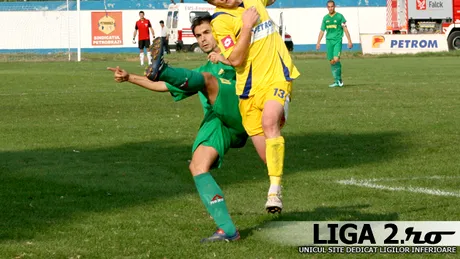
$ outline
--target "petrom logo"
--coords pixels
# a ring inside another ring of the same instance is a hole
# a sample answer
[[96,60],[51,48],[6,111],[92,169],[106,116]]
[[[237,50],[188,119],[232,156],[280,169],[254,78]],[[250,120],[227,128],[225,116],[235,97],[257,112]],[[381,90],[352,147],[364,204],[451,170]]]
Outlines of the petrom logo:
[[252,29],[253,33],[253,35],[251,39],[251,43],[255,42],[264,38],[276,32],[275,27],[270,19],[265,21],[262,21],[262,22]]
[[391,40],[390,44],[390,48],[416,49],[435,48],[439,48],[439,45],[437,40],[412,40],[409,39],[405,40]]
[[373,36],[372,41],[372,48],[379,48],[381,44],[385,42],[385,37],[381,36]]

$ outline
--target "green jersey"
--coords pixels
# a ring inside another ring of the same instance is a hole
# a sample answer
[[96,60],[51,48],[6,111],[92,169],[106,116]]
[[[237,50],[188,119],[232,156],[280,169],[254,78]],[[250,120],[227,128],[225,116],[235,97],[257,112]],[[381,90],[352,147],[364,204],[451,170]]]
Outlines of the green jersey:
[[[204,65],[192,70],[201,73],[205,72],[210,73],[217,78],[221,78],[233,81],[236,79],[236,73],[233,67],[220,63],[215,64],[209,61]],[[175,101],[180,101],[197,93],[195,92],[191,92],[186,89],[182,90],[173,86],[166,82],[166,84],[171,94]],[[204,108],[209,105],[206,100],[205,103],[202,102]],[[201,91],[199,96],[202,96]]]
[[[205,120],[209,116],[216,116],[228,127],[232,128],[238,132],[245,132],[245,131],[242,125],[242,119],[239,110],[239,100],[235,88],[236,73],[233,67],[220,63],[215,64],[209,61],[204,65],[193,70],[200,73],[206,72],[214,75],[217,79],[219,86],[219,93],[216,101],[214,105],[210,105],[206,97],[202,92],[198,92],[200,102],[204,110]],[[167,83],[166,84],[171,94],[175,101],[180,101],[197,93],[195,92],[191,92],[186,89],[177,88]]]
[[322,31],[326,31],[326,40],[342,40],[344,32],[342,26],[345,25],[346,21],[345,17],[341,14],[336,12],[335,14],[331,16],[330,14],[325,15],[322,22],[321,29]]
[[213,75],[217,78],[221,78],[229,80],[235,80],[236,78],[236,73],[235,69],[231,66],[226,65],[220,62],[216,64],[213,63],[209,61],[206,64],[195,69],[193,70],[201,73],[206,72],[210,73]]
[[206,64],[187,74],[191,78],[190,82],[195,81],[194,83],[204,84],[204,78],[200,83],[200,79],[192,78],[197,76],[192,74],[199,74],[202,78],[201,73],[206,72],[211,74],[216,77],[219,89],[215,102],[211,105],[203,93],[195,87],[189,87],[188,80],[182,85],[177,87],[167,83],[166,84],[172,97],[177,101],[184,99],[198,93],[201,105],[204,111],[204,117],[192,148],[192,154],[201,145],[212,147],[218,152],[219,157],[211,167],[220,167],[222,163],[225,153],[231,148],[240,148],[244,146],[247,140],[248,136],[242,124],[242,119],[239,109],[239,101],[235,87],[236,73],[233,67],[222,64],[223,63],[214,64],[208,61]]

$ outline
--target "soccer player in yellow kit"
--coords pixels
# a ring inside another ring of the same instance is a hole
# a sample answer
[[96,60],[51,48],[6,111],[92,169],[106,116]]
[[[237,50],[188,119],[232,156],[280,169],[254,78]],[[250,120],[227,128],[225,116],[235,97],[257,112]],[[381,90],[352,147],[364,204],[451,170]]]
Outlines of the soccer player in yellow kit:
[[278,32],[275,25],[271,20],[265,6],[273,4],[275,0],[204,0],[217,7],[213,16],[212,25],[214,35],[224,56],[236,70],[237,74],[236,92],[240,99],[239,106],[245,129],[252,140],[260,157],[266,162],[270,179],[270,186],[265,207],[267,211],[273,213],[280,212],[283,208],[281,197],[281,180],[283,173],[285,146],[284,139],[281,135],[281,128],[285,121],[292,87],[292,81],[300,75],[293,63],[284,42]]

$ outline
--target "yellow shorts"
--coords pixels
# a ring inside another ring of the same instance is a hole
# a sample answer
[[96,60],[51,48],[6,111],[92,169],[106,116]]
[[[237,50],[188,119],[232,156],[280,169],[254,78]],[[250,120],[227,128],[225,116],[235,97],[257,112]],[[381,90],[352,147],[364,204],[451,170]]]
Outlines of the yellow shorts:
[[240,99],[239,105],[239,109],[242,117],[242,122],[244,127],[246,131],[249,136],[263,135],[264,133],[262,126],[262,116],[265,103],[272,100],[279,102],[284,108],[284,115],[280,123],[282,127],[287,119],[288,111],[288,105],[290,101],[290,97],[292,88],[292,82],[284,81],[282,82],[274,83],[268,87],[255,93],[255,94],[247,99]]

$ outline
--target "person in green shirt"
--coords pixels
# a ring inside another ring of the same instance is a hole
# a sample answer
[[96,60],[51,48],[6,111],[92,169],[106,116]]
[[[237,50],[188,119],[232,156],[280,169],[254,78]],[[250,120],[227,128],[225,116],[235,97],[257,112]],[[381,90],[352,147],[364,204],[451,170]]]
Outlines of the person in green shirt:
[[350,50],[353,46],[349,32],[346,23],[345,17],[341,14],[335,11],[335,2],[332,0],[327,1],[327,6],[329,13],[325,15],[322,21],[321,29],[319,34],[317,43],[316,48],[318,51],[320,48],[320,43],[324,35],[324,32],[326,32],[327,57],[330,62],[332,74],[335,82],[328,87],[343,87],[344,85],[341,74],[341,67],[340,57],[342,49],[342,41],[344,32],[348,40],[348,47]]
[[[157,71],[152,74],[152,69],[159,66],[158,62],[165,48],[162,38],[155,38],[149,50],[152,54],[152,60],[155,64],[147,68],[145,76],[131,74],[119,67],[107,69],[113,72],[115,81],[120,82],[126,81],[156,92],[169,92],[175,101],[179,101],[191,96],[198,94],[201,105],[204,111],[204,117],[202,121],[192,149],[192,157],[189,168],[194,180],[200,198],[215,222],[218,229],[212,236],[200,240],[204,242],[225,241],[234,241],[239,239],[240,235],[231,218],[227,208],[223,193],[219,186],[209,172],[213,168],[220,167],[225,153],[231,148],[240,148],[244,146],[248,137],[244,128],[238,106],[239,101],[235,91],[236,73],[233,67],[220,62],[215,64],[209,61],[202,66],[194,70],[175,68],[165,64],[160,73]],[[211,21],[211,16],[205,16],[194,19],[191,28],[201,49],[208,54],[215,53],[219,55],[220,51],[212,34]]]

